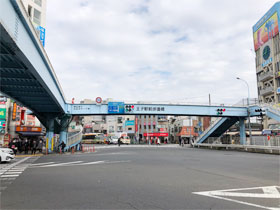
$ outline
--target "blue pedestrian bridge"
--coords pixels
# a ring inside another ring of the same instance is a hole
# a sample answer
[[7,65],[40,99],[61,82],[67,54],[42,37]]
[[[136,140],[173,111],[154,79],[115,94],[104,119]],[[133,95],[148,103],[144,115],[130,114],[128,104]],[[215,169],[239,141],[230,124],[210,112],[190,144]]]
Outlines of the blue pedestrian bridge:
[[[63,92],[50,61],[40,41],[36,31],[29,18],[20,0],[2,0],[0,7],[0,89],[1,93],[13,99],[31,110],[47,129],[47,135],[48,141],[51,141],[54,133],[60,134],[60,141],[67,141],[67,129],[73,115],[157,115],[206,116],[219,117],[220,119],[216,126],[206,135],[207,137],[221,135],[232,125],[240,120],[240,127],[241,137],[245,139],[245,129],[244,120],[249,116],[260,116],[262,112],[255,111],[262,107],[256,105],[248,107],[220,106],[190,105],[176,104],[145,104],[137,103],[109,102],[106,104],[71,104],[67,103]],[[279,113],[269,112],[274,118],[280,120]],[[200,143],[205,141],[201,139]]]

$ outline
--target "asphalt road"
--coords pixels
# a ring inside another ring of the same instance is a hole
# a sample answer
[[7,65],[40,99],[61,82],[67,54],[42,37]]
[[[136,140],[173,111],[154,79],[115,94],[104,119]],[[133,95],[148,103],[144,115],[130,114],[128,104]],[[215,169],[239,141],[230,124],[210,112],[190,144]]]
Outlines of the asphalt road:
[[[279,185],[279,156],[275,155],[250,153],[233,151],[224,151],[174,147],[127,147],[123,146],[119,148],[100,148],[94,153],[89,153],[70,155],[51,155],[24,159],[20,158],[13,163],[1,164],[2,175],[0,176],[1,184],[1,209],[280,209]],[[10,164],[15,164],[9,168]]]

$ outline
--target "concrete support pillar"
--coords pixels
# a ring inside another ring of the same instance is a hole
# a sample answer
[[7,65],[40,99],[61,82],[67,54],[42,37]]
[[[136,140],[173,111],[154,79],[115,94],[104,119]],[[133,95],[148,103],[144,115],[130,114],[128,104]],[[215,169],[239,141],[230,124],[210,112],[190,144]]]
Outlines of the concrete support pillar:
[[53,151],[54,145],[54,119],[48,119],[47,126],[46,141],[46,149],[48,152],[49,153]]
[[245,120],[244,118],[240,118],[239,122],[240,128],[240,144],[242,145],[246,145],[246,133],[245,124]]

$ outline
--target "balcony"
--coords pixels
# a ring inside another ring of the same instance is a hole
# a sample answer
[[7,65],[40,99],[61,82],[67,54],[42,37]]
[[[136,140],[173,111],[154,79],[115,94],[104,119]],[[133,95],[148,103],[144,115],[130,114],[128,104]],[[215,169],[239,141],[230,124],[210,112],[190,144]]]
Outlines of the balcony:
[[274,92],[274,87],[270,86],[271,87],[265,87],[265,88],[260,90],[260,95],[265,95],[270,94]]
[[269,72],[266,72],[262,74],[259,75],[259,80],[260,82],[273,78],[273,72],[271,71],[267,71]]

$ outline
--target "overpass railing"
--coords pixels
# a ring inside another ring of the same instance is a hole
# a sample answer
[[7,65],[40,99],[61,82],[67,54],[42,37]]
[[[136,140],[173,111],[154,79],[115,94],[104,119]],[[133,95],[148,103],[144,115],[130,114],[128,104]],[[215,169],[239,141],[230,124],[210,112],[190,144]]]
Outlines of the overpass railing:
[[195,143],[197,143],[203,136],[207,134],[210,130],[211,129],[222,119],[222,117],[218,117],[215,121],[213,121],[209,127],[199,136],[200,137],[196,139]]
[[82,139],[82,134],[83,136],[82,130],[77,133],[73,135],[68,137],[67,141],[66,148],[69,148],[78,144]]

